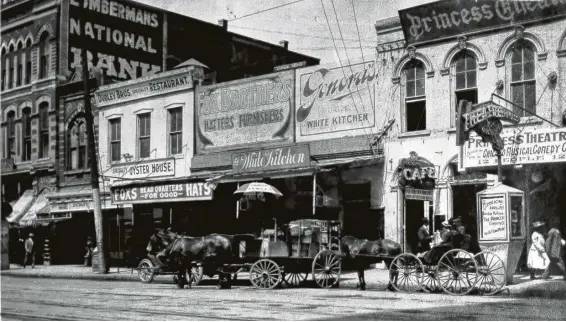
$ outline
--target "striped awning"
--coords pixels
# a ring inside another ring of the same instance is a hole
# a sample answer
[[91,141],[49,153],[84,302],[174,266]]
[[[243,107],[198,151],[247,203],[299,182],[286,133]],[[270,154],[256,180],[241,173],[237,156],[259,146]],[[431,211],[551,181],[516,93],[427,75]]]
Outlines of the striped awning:
[[37,213],[45,213],[45,211],[49,212],[49,203],[47,197],[48,192],[45,190],[37,197],[32,205],[25,214],[20,220],[20,226],[24,227],[28,226],[33,225],[37,217]]
[[12,213],[5,219],[11,223],[18,223],[23,216],[24,216],[26,212],[29,208],[32,202],[34,197],[33,190],[30,189],[25,191],[22,195],[12,207]]

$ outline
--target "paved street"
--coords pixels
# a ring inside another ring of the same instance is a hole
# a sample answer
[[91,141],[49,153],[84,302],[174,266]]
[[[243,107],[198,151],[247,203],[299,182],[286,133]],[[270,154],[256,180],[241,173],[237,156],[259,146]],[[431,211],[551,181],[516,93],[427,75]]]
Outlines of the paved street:
[[2,276],[2,320],[209,320],[416,320],[552,320],[563,319],[566,314],[566,300],[554,300],[533,298],[525,299],[510,298],[506,296],[488,297],[471,296],[455,297],[439,294],[401,294],[376,289],[360,292],[350,287],[326,290],[311,288],[293,289],[289,288],[267,291],[256,290],[243,282],[229,290],[217,290],[212,282],[190,289],[178,290],[170,281],[170,277],[161,277],[151,285],[132,281],[100,281],[12,277]]

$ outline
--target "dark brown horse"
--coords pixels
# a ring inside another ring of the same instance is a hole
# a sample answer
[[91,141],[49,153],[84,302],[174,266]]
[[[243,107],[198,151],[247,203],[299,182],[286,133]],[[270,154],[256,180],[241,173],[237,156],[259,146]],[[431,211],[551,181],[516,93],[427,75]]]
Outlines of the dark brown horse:
[[[351,236],[345,236],[341,238],[342,252],[346,256],[346,260],[351,263],[357,270],[359,282],[357,286],[359,290],[366,290],[365,274],[365,270],[368,264],[375,262],[374,257],[381,257],[388,269],[394,257],[402,253],[401,245],[394,241],[388,239],[376,240],[371,241],[366,239],[361,239]],[[389,282],[388,289],[393,288]]]

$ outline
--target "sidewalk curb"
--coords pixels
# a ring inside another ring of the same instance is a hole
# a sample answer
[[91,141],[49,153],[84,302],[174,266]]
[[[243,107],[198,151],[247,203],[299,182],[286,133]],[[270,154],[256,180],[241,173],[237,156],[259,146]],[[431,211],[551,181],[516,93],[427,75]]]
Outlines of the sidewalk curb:
[[7,276],[11,277],[22,278],[49,278],[54,279],[87,280],[91,280],[95,281],[99,280],[108,281],[139,281],[137,274],[130,274],[126,275],[112,274],[88,275],[66,275],[45,273],[33,274],[22,274],[6,272],[2,272],[0,275],[3,277]]

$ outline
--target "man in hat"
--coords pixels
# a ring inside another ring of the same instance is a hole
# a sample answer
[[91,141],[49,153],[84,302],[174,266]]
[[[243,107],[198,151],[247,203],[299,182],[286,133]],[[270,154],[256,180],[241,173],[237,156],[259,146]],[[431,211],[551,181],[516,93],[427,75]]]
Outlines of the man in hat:
[[560,231],[558,229],[559,222],[558,218],[554,217],[551,221],[551,228],[548,235],[546,242],[546,252],[550,260],[550,262],[542,276],[543,279],[549,279],[550,271],[552,267],[557,266],[561,271],[563,275],[564,280],[566,280],[566,268],[563,260],[561,256],[562,239]]
[[431,249],[430,244],[431,240],[432,242],[433,235],[430,234],[429,229],[429,222],[428,218],[423,218],[422,221],[423,225],[419,228],[418,233],[418,240],[419,238],[418,247],[418,253],[424,253]]
[[443,223],[442,221],[442,229],[440,233],[441,239],[442,239],[442,243],[446,243],[450,241],[452,234],[451,230],[451,226],[449,222],[448,221],[444,221]]
[[35,251],[34,234],[30,232],[28,239],[24,242],[25,253],[23,265],[23,268],[25,268],[28,262],[28,260],[31,256],[32,266],[30,267],[34,268],[35,266]]

